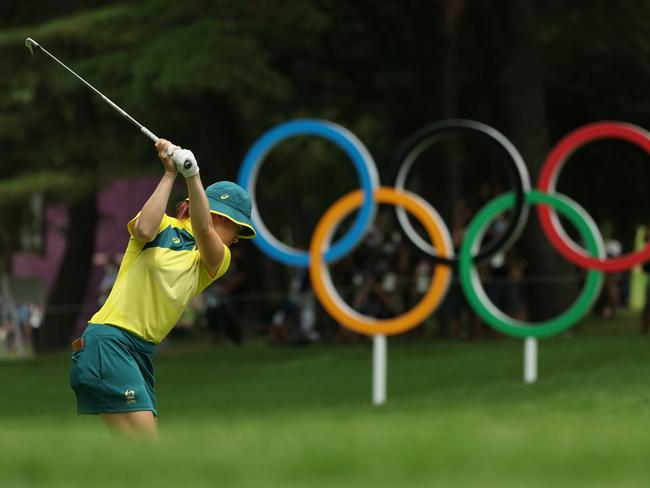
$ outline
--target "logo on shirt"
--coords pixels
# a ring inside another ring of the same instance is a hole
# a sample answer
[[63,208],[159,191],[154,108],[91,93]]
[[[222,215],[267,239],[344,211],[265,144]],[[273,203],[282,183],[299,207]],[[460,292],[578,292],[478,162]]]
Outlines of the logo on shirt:
[[229,194],[224,194],[220,196],[220,199],[224,200],[229,198]]
[[136,394],[135,390],[132,389],[128,389],[124,391],[124,395],[127,404],[131,404],[136,403]]
[[179,244],[181,243],[181,239],[179,237],[175,236],[171,238],[173,239],[172,240],[174,244]]

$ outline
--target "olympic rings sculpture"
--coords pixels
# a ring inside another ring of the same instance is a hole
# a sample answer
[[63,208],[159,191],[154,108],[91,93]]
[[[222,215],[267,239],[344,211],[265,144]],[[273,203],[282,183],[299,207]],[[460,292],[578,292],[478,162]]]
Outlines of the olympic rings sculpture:
[[[361,141],[347,129],[328,121],[312,119],[298,119],[278,125],[261,136],[245,155],[238,177],[238,183],[249,191],[253,203],[252,218],[258,230],[258,238],[252,242],[272,259],[291,266],[307,267],[315,294],[326,311],[341,324],[355,331],[369,335],[391,335],[401,333],[418,325],[431,314],[444,298],[451,280],[451,266],[458,266],[461,285],[471,307],[488,325],[509,336],[543,338],[564,331],[586,315],[598,297],[603,283],[603,273],[625,270],[650,259],[650,243],[641,251],[614,259],[606,259],[600,231],[589,215],[579,204],[555,191],[559,174],[570,156],[581,147],[599,139],[614,138],[631,142],[650,154],[650,133],[640,127],[621,122],[599,122],[580,127],[563,138],[549,153],[542,167],[536,190],[531,190],[527,168],[518,150],[505,136],[492,127],[472,120],[460,119],[445,120],[426,126],[408,138],[398,153],[399,169],[394,188],[380,187],[374,160]],[[324,138],[340,147],[352,160],[360,180],[360,189],[347,194],[334,203],[319,220],[307,252],[286,246],[273,236],[263,223],[256,205],[255,188],[260,165],[273,147],[288,138],[306,135]],[[414,244],[430,256],[435,264],[429,289],[413,309],[391,319],[377,319],[360,314],[345,303],[334,287],[327,265],[348,254],[362,241],[376,212],[377,203],[395,204],[400,225]],[[440,141],[444,132],[457,129],[478,133],[497,143],[512,162],[511,175],[515,186],[514,191],[497,196],[486,204],[470,221],[458,257],[455,257],[449,230],[435,209],[420,197],[404,189],[409,169],[424,150]],[[572,306],[558,317],[536,324],[513,319],[497,309],[487,296],[478,277],[476,265],[509,248],[520,235],[527,219],[530,204],[536,204],[543,230],[554,247],[571,262],[588,270],[582,292]],[[501,235],[480,250],[481,240],[495,217],[513,207],[512,218]],[[355,222],[338,242],[332,243],[332,236],[344,217],[360,206]],[[557,212],[563,214],[577,229],[586,246],[586,250],[570,239],[559,222]],[[418,218],[432,243],[426,242],[411,226],[405,211]]]

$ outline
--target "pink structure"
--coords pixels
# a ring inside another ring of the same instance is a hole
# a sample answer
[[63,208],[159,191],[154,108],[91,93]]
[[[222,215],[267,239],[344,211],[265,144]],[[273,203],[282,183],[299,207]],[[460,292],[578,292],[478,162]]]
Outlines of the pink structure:
[[14,255],[12,264],[13,268],[13,275],[20,278],[34,278],[42,280],[47,294],[49,293],[54,283],[59,264],[63,256],[65,248],[65,239],[64,232],[68,225],[68,215],[67,208],[63,205],[59,204],[47,205],[46,212],[46,219],[47,225],[45,239],[46,247],[44,256],[28,253],[18,253]]
[[[158,182],[158,177],[143,177],[126,180],[117,180],[108,185],[98,196],[98,212],[97,233],[92,267],[86,292],[77,321],[77,329],[81,329],[97,308],[98,286],[103,276],[105,261],[116,257],[121,258],[129,239],[126,223],[135,216],[155,188]],[[47,296],[48,296],[54,284],[65,249],[65,231],[69,223],[68,212],[65,205],[53,204],[47,207],[46,247],[44,256],[25,253],[15,254],[13,261],[13,275],[19,278],[41,279]]]

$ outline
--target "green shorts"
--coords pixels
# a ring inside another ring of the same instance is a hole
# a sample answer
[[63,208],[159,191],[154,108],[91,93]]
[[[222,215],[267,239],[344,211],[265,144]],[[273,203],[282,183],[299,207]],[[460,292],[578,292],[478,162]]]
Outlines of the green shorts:
[[115,413],[137,411],[150,411],[157,415],[154,387],[154,370],[153,361],[156,345],[117,327],[101,324],[88,324],[83,335],[84,346],[72,355],[72,366],[70,372],[70,384],[76,395],[79,414]]

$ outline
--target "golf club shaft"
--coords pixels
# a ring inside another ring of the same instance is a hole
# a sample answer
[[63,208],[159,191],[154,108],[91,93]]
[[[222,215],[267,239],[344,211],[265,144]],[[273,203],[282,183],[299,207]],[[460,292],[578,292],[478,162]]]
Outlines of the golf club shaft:
[[158,141],[158,137],[137,121],[111,100],[71,69],[44,48],[38,43],[37,43],[30,38],[28,38],[26,42],[27,46],[33,52],[30,45],[39,49],[72,74],[97,94],[114,109],[136,126],[148,137],[154,142]]

